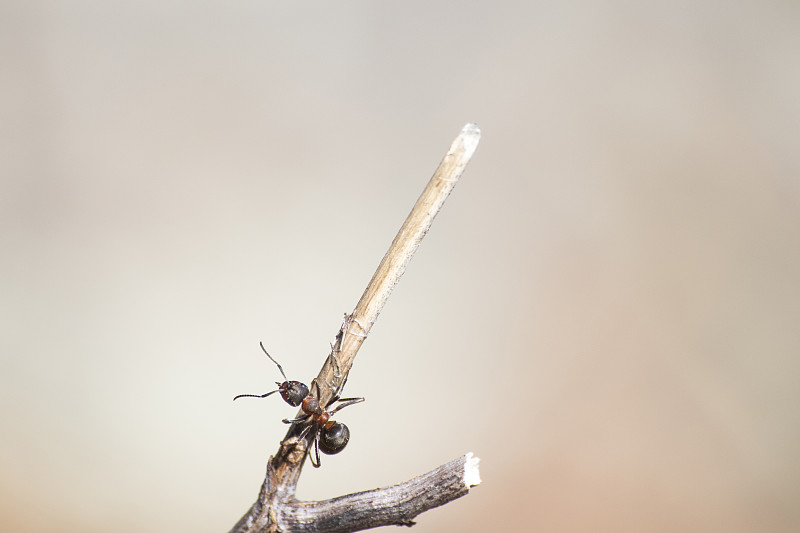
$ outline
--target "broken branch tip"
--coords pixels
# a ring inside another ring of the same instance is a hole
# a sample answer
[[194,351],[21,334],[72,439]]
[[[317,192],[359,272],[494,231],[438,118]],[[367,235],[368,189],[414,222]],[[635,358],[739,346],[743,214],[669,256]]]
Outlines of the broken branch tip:
[[464,484],[469,489],[481,483],[479,468],[480,459],[474,456],[472,452],[468,452],[465,456],[464,473]]

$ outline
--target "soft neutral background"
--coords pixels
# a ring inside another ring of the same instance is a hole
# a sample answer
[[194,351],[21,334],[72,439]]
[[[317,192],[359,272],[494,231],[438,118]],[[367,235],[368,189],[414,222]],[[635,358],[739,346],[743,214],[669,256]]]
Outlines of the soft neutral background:
[[477,153],[358,356],[346,392],[369,400],[340,413],[354,433],[348,449],[302,475],[299,496],[322,498],[399,482],[472,450],[480,457],[484,483],[469,496],[419,517],[418,533],[437,531],[798,531],[800,517],[800,4],[793,2],[479,2],[65,1],[16,1],[0,3],[0,254],[0,531],[105,532],[227,531],[255,499],[268,457],[285,431],[280,419],[295,412],[276,398],[231,403],[235,393],[267,391],[279,376],[257,347],[261,339],[293,378],[307,380],[317,373],[344,312],[351,310],[398,227],[460,127],[475,120],[484,133]]

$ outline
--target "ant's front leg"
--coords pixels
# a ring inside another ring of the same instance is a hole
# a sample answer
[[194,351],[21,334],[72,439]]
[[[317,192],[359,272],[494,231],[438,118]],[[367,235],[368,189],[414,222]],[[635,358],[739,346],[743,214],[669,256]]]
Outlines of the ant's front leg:
[[292,424],[301,422],[309,419],[311,415],[304,415],[295,419],[283,419],[282,422],[286,424]]

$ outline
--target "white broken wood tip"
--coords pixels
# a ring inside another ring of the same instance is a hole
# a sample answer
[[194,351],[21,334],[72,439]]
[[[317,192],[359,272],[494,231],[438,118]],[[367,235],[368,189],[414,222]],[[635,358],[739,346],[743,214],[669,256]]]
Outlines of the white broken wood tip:
[[464,473],[464,484],[468,489],[481,483],[479,472],[479,465],[480,459],[474,456],[472,452],[468,452],[465,456]]
[[461,143],[465,152],[464,157],[466,160],[470,159],[476,150],[480,140],[481,132],[476,123],[467,123],[462,129],[460,134],[452,145],[451,152],[455,150],[457,144]]

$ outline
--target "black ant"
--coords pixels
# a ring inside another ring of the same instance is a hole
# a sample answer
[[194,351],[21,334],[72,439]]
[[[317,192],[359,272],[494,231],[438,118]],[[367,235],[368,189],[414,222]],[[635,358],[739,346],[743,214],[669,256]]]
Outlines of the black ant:
[[[292,420],[284,419],[283,422],[289,424],[304,422],[309,422],[298,437],[298,441],[302,440],[313,428],[315,432],[314,441],[316,461],[310,455],[312,465],[317,469],[320,465],[319,451],[329,455],[336,454],[343,450],[349,441],[350,434],[349,429],[345,424],[334,421],[332,417],[335,413],[347,406],[364,401],[364,397],[340,398],[339,393],[344,386],[344,381],[324,408],[319,402],[321,392],[316,378],[312,380],[311,388],[317,388],[317,395],[310,394],[310,390],[304,383],[297,381],[289,381],[279,363],[267,352],[262,343],[260,343],[261,349],[278,368],[284,379],[283,383],[276,382],[277,389],[261,395],[247,394],[235,395],[234,400],[243,397],[265,398],[279,391],[285,402],[294,407],[300,406],[305,415]],[[342,402],[331,411],[325,410],[337,401]],[[338,362],[334,354],[333,360],[338,371]]]

